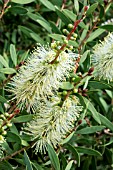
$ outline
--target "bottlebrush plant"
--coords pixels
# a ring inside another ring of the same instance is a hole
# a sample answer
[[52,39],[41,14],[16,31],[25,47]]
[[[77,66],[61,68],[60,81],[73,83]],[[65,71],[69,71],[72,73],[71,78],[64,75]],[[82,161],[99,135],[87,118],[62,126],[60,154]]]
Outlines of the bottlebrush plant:
[[47,1],[39,0],[0,0],[0,6],[1,10],[0,15],[1,24],[0,49],[0,139],[0,170],[6,170],[15,169],[20,170],[24,169],[31,170],[82,170],[99,170],[103,169],[108,170],[113,168],[113,161],[112,157],[113,153],[112,147],[113,143],[113,115],[113,63],[113,23],[108,21],[112,21],[113,0],[106,1],[96,0],[87,1],[79,0],[45,0]]

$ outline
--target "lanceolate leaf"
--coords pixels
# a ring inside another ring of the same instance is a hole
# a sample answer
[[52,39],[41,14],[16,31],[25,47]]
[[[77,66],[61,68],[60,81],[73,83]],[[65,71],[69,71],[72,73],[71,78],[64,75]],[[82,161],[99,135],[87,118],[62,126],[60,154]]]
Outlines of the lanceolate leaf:
[[78,152],[90,155],[98,156],[102,156],[101,153],[96,150],[88,148],[80,147],[74,147],[76,148]]
[[101,123],[100,119],[99,114],[96,110],[93,105],[87,98],[83,97],[83,99],[88,109],[88,111],[89,109],[94,119],[100,124],[101,124]]
[[94,3],[94,4],[90,6],[86,13],[86,15],[89,15],[94,12],[98,5],[98,3]]
[[53,11],[55,11],[55,7],[54,6],[50,1],[47,0],[43,1],[45,0],[40,0],[41,3],[49,9]]
[[52,146],[48,144],[47,149],[48,147],[48,151],[49,157],[53,166],[55,169],[56,170],[60,170],[60,165],[58,157]]
[[12,0],[10,1],[15,3],[22,4],[27,4],[32,2],[36,0]]
[[24,151],[24,161],[26,165],[27,169],[28,170],[33,170],[30,160],[25,150]]
[[11,58],[15,66],[17,65],[17,58],[15,46],[12,44],[10,46],[10,52]]
[[77,134],[88,134],[95,133],[95,132],[103,130],[105,127],[106,126],[93,126],[91,127],[87,127],[80,130],[76,131]]

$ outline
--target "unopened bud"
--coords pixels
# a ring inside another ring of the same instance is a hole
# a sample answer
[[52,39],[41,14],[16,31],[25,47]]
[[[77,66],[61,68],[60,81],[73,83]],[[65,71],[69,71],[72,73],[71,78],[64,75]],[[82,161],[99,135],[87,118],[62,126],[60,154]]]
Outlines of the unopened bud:
[[73,28],[75,27],[71,24],[68,24],[68,28],[72,29]]
[[7,127],[11,127],[12,125],[12,123],[7,123]]
[[92,75],[90,74],[94,71],[94,67],[91,67],[88,72],[88,75]]
[[65,39],[64,42],[66,44],[68,44],[68,40]]
[[89,6],[85,6],[84,8],[84,12],[86,12],[89,8]]
[[63,91],[62,93],[64,96],[67,95],[67,91]]

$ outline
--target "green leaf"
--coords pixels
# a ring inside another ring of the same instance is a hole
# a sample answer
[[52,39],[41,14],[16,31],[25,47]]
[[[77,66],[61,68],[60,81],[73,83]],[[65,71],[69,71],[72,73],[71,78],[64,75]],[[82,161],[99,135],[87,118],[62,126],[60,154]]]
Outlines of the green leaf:
[[29,37],[31,37],[30,34],[31,33],[32,33],[34,32],[30,29],[24,26],[18,26],[21,31]]
[[74,85],[72,83],[68,82],[62,82],[60,86],[61,89],[70,90],[74,88]]
[[30,13],[31,12],[27,13],[28,17],[30,18],[41,25],[43,27],[49,32],[51,33],[51,28],[49,22],[48,22],[44,19],[42,18],[44,17],[39,16],[41,15]]
[[74,0],[74,5],[77,15],[79,12],[79,4],[78,0]]
[[77,162],[78,166],[79,168],[80,166],[80,155],[76,149],[76,148],[71,145],[72,144],[67,144],[65,147],[70,151],[71,151],[73,155]]
[[62,37],[62,35],[58,34],[48,34],[48,36],[55,40],[57,40],[63,42]]
[[60,11],[57,6],[56,8],[56,12],[60,19],[67,25],[72,22],[71,21],[67,16],[66,18],[66,15],[62,12],[64,11]]
[[41,3],[49,9],[53,11],[55,11],[55,7],[54,6],[50,1],[47,0],[43,1],[45,0],[40,0]]
[[70,170],[72,166],[73,162],[73,160],[71,160],[66,167],[65,170]]
[[16,142],[20,144],[21,144],[21,140],[20,136],[12,132],[8,132],[7,135],[7,140],[10,142]]
[[76,148],[78,152],[90,155],[98,156],[102,156],[101,153],[96,150],[88,148],[80,147],[74,147]]
[[85,61],[90,51],[91,50],[87,50],[87,52],[86,50],[82,56],[81,55],[80,64],[81,64]]
[[20,6],[17,6],[9,8],[10,9],[8,10],[14,14],[18,14],[22,15],[27,13],[29,11],[25,8]]
[[14,170],[14,169],[11,164],[5,161],[4,162],[0,162],[0,170]]
[[11,44],[10,47],[10,52],[11,58],[15,66],[17,65],[17,56],[16,52],[15,45]]
[[53,166],[55,169],[56,170],[60,170],[60,165],[58,157],[52,146],[48,144],[47,146],[48,150],[49,157]]
[[28,170],[33,170],[32,165],[28,156],[25,150],[24,151],[24,161],[26,165],[27,169]]
[[104,125],[112,131],[113,131],[113,124],[104,116],[99,113],[99,116],[102,124]]
[[37,42],[41,44],[44,44],[44,41],[43,40],[38,34],[34,33],[30,33],[31,37]]
[[4,97],[0,95],[0,102],[5,103],[7,102],[7,99]]
[[28,142],[24,140],[21,140],[21,145],[25,146],[29,146]]
[[6,74],[11,74],[16,73],[16,70],[12,68],[2,68],[1,67],[0,72]]
[[69,40],[69,41],[68,45],[72,45],[74,47],[78,47],[79,46],[77,42],[75,41]]
[[62,145],[69,142],[73,136],[75,132],[72,132],[68,137],[63,140],[60,144],[62,144]]
[[9,67],[8,63],[7,62],[4,58],[4,57],[0,55],[0,63],[5,67]]
[[37,170],[46,170],[42,168],[41,165],[40,165],[36,163],[32,162],[32,164],[36,169]]
[[10,130],[13,134],[14,133],[18,135],[19,134],[17,129],[15,125],[13,123],[11,127],[10,126]]
[[89,111],[90,109],[90,113],[91,112],[94,119],[100,124],[101,124],[99,113],[97,112],[93,105],[87,98],[83,97],[82,97],[88,109]]
[[31,121],[33,119],[33,115],[25,115],[21,116],[18,117],[14,118],[13,117],[13,122],[17,123],[21,123]]
[[96,132],[99,131],[103,130],[105,127],[106,126],[93,126],[91,127],[87,127],[77,131],[74,133],[81,134],[91,134]]
[[89,15],[94,12],[98,5],[98,3],[94,3],[94,4],[90,6],[86,13],[86,15]]
[[96,89],[110,89],[111,88],[110,85],[104,82],[93,81],[89,81],[89,84],[88,85],[93,88]]
[[97,30],[90,34],[90,36],[87,40],[86,42],[90,42],[96,38],[100,35],[106,30],[99,28]]
[[113,31],[113,24],[107,24],[109,25],[104,25],[99,27],[99,28],[104,29],[108,31]]
[[54,22],[51,21],[49,22],[54,33],[59,34],[61,34],[61,32],[59,28],[58,28]]
[[67,9],[63,9],[63,13],[74,22],[75,22],[77,16],[71,11]]
[[36,0],[12,0],[10,1],[15,3],[22,4],[27,4],[32,2]]

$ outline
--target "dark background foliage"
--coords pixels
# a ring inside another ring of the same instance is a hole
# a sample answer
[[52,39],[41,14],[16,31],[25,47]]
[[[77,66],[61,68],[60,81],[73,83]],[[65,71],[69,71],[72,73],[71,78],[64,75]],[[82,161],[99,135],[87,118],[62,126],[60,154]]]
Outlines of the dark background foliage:
[[[74,46],[73,52],[74,51],[81,54],[80,65],[78,71],[83,74],[87,72],[91,66],[90,58],[93,46],[99,42],[99,40],[103,40],[108,33],[113,31],[113,22],[107,23],[107,25],[101,26],[104,22],[111,19],[113,15],[113,2],[105,0],[63,0],[10,0],[12,1],[4,0],[0,0],[1,19],[0,22],[0,114],[2,115],[13,107],[15,103],[11,103],[10,106],[6,104],[10,97],[5,89],[7,83],[27,58],[35,46],[36,48],[36,43],[46,44],[51,43],[53,39],[56,40],[62,41],[61,37],[63,28],[68,29],[67,25],[80,18],[85,6],[89,6],[89,9],[84,20],[78,27],[76,31],[77,37],[76,41],[70,41],[69,44]],[[51,169],[60,170],[76,170],[109,170],[113,169],[113,123],[112,125],[113,117],[113,84],[102,80],[99,81],[90,77],[85,78],[79,88],[80,93],[76,93],[80,100],[81,105],[85,106],[77,123],[75,124],[76,130],[74,131],[64,140],[62,145],[56,151],[50,146],[48,146],[48,152],[44,155],[39,153],[35,156],[34,149],[30,147],[33,145],[29,136],[20,134],[21,127],[28,121],[32,120],[33,115],[29,115],[25,110],[16,115],[11,121],[13,125],[7,129],[6,141],[2,144],[0,153],[1,157],[0,166],[0,170],[11,170],[15,169],[20,170],[47,170]]]

